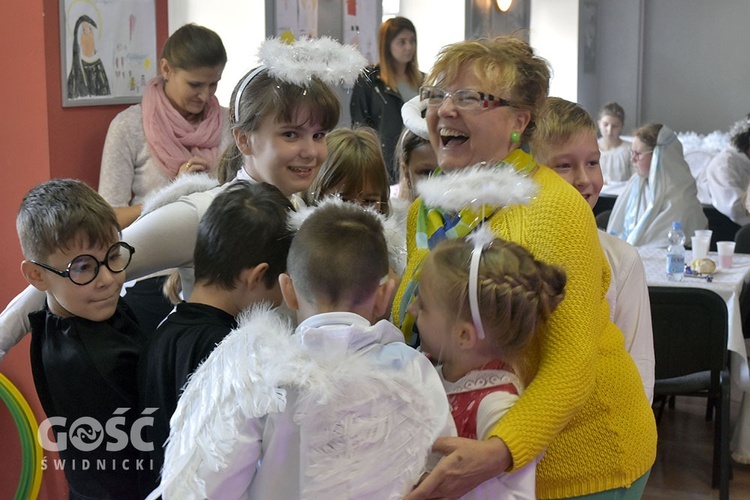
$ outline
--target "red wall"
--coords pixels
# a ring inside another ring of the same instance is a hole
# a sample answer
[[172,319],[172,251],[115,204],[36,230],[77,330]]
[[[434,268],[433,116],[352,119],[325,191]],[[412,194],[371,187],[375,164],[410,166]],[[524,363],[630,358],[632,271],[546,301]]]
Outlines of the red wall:
[[[0,249],[0,307],[4,307],[26,284],[19,270],[22,257],[15,230],[15,215],[25,193],[36,184],[51,178],[68,177],[82,179],[95,188],[98,183],[100,157],[109,121],[126,106],[62,107],[59,19],[59,0],[26,0],[19,2],[4,2],[3,15],[8,21],[0,32],[0,46],[4,47],[0,60],[3,72],[0,96],[0,149],[0,231],[3,240]],[[0,498],[13,498],[20,473],[20,445],[14,423],[4,405],[0,403],[0,435],[3,441],[0,456]],[[0,361],[0,371],[14,383],[30,403],[38,422],[46,418],[36,396],[30,372],[27,338]],[[39,499],[67,498],[67,489],[62,472],[45,471]],[[157,42],[159,51],[168,34],[167,15],[167,0],[156,0]]]

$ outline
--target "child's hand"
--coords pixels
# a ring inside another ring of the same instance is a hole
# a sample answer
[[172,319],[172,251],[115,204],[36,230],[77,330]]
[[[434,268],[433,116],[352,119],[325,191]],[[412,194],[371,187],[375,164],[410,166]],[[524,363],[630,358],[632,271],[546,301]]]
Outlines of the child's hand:
[[511,458],[509,450],[503,441],[497,438],[492,438],[485,441],[454,437],[442,437],[437,440],[433,446],[433,451],[445,454],[433,471],[421,480],[419,485],[403,500],[417,500],[441,498],[457,498],[467,493],[482,483],[501,473],[507,469],[511,463]]

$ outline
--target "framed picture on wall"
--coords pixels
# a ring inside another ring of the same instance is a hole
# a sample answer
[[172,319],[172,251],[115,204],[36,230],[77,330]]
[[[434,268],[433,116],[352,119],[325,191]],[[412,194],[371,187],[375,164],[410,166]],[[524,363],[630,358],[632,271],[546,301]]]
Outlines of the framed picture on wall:
[[62,103],[64,107],[119,104],[140,102],[147,83],[157,72],[155,0],[60,0],[59,4],[62,93]]

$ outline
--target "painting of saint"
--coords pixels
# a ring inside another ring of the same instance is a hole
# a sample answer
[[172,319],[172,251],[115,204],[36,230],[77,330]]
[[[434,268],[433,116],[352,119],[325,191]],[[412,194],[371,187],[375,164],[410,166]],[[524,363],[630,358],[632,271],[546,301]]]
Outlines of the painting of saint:
[[104,65],[96,51],[96,36],[97,24],[87,15],[81,15],[77,20],[74,28],[72,44],[72,65],[67,81],[67,94],[69,99],[93,96],[107,96],[111,93],[108,79]]

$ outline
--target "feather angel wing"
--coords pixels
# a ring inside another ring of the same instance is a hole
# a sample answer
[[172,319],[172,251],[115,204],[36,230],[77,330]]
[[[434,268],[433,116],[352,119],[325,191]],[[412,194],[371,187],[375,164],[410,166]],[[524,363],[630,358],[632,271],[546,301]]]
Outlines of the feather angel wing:
[[216,471],[227,466],[227,457],[230,453],[240,425],[248,419],[261,417],[271,412],[283,411],[286,404],[286,391],[280,388],[281,381],[298,374],[289,372],[290,365],[305,371],[305,361],[291,359],[299,356],[299,350],[290,340],[293,329],[290,323],[270,309],[270,304],[255,307],[240,317],[240,326],[226,337],[194,373],[186,386],[170,423],[170,436],[167,442],[161,485],[148,498],[156,498],[162,493],[171,499],[206,498],[206,485],[199,471]]
[[299,400],[294,418],[300,426],[301,446],[301,496],[305,499],[335,498],[380,499],[401,499],[417,482],[424,469],[428,454],[439,423],[440,412],[431,407],[406,374],[365,365],[359,360],[348,358],[333,371],[322,374],[325,378],[310,388]]

